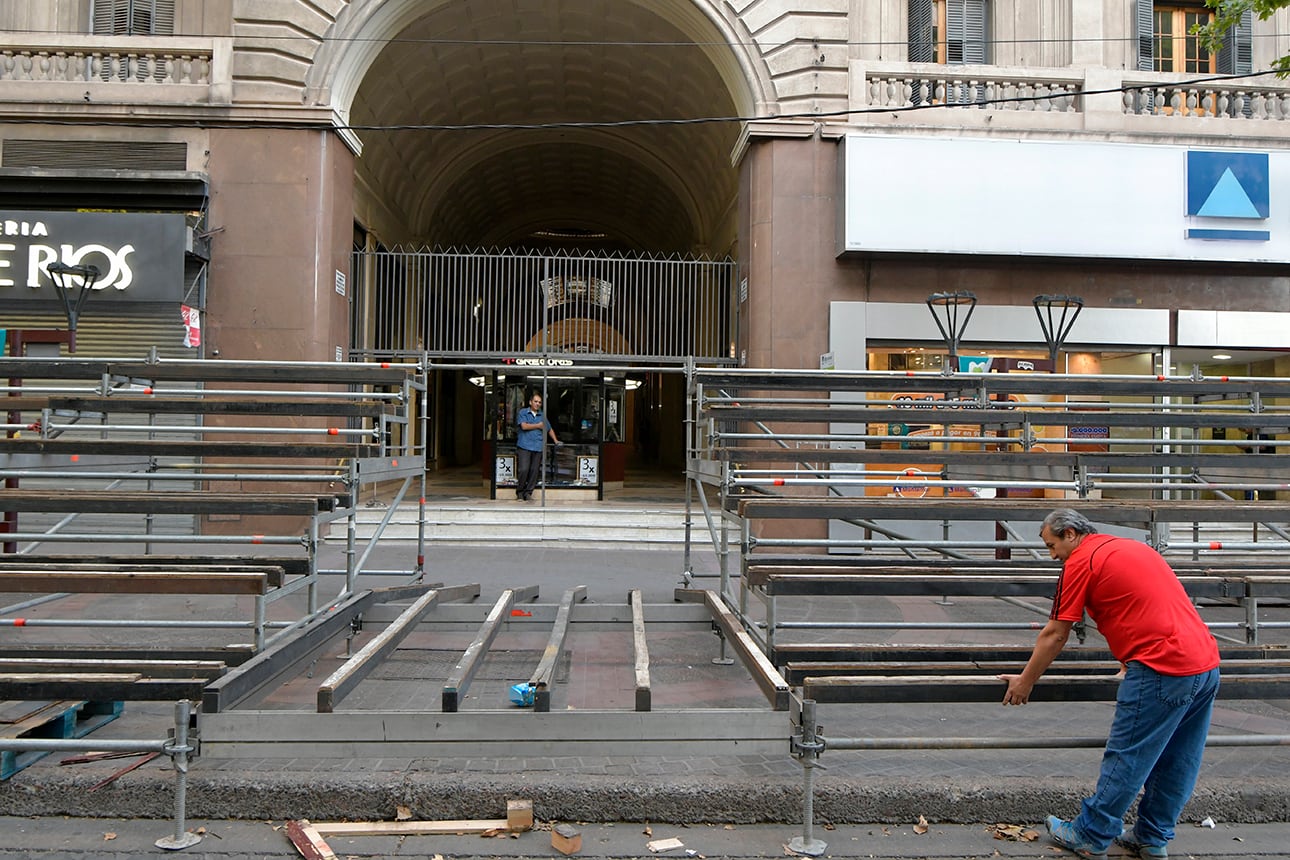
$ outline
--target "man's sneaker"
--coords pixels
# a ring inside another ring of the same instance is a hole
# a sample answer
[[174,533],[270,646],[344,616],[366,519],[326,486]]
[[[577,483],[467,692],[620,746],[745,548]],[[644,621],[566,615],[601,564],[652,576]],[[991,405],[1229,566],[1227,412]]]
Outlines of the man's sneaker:
[[1143,858],[1168,858],[1166,846],[1147,845],[1139,841],[1134,831],[1127,827],[1122,830],[1121,835],[1115,839],[1116,843]]
[[1051,815],[1046,818],[1046,826],[1053,842],[1079,856],[1089,858],[1103,858],[1107,857],[1105,849],[1097,849],[1085,840],[1075,829],[1072,822]]

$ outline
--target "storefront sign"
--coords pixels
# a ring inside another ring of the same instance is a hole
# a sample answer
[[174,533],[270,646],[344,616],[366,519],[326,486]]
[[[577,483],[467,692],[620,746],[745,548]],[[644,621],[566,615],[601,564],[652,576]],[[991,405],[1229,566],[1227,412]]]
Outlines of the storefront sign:
[[524,367],[566,367],[574,365],[574,360],[565,358],[521,357],[511,357],[502,359],[502,364]]
[[101,274],[92,286],[98,301],[182,301],[184,291],[185,218],[180,214],[43,212],[8,212],[0,212],[0,301],[14,300],[55,301],[54,284],[46,268],[55,261],[70,266],[95,266]]

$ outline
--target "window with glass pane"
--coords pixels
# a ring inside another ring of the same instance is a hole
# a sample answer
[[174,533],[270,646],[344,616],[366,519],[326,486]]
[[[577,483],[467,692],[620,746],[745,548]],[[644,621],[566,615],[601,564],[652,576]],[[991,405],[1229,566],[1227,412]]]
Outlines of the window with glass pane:
[[1192,27],[1208,24],[1212,19],[1212,13],[1202,8],[1157,5],[1154,9],[1154,67],[1156,71],[1195,73],[1214,73],[1216,69],[1214,57],[1200,45],[1199,38],[1191,33]]

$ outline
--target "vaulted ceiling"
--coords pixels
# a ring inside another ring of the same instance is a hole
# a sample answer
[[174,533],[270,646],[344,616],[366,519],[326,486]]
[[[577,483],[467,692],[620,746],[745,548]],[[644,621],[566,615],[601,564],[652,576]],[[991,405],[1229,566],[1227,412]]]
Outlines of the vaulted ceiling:
[[[730,160],[740,129],[737,122],[536,128],[513,128],[556,123],[614,123],[735,116],[736,102],[712,57],[720,57],[722,45],[701,44],[661,14],[625,0],[459,0],[434,7],[390,41],[363,80],[349,115],[364,145],[358,168],[359,195],[369,194],[390,221],[400,222],[404,235],[383,238],[448,247],[574,247],[656,252],[729,252],[738,175]],[[500,126],[459,131],[412,128],[425,125]]]

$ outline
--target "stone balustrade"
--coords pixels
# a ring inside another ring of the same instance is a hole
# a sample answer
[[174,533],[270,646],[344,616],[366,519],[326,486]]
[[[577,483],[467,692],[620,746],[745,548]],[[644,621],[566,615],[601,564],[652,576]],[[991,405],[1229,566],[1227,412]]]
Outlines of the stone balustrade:
[[216,41],[167,38],[147,38],[79,37],[67,44],[53,44],[48,39],[30,40],[10,37],[0,44],[0,84],[89,84],[176,85],[208,88],[219,82]]
[[898,108],[937,104],[972,106],[983,109],[1042,112],[1079,112],[1079,92],[1083,89],[1083,78],[1070,76],[1060,78],[1034,73],[1001,73],[986,66],[953,66],[933,64],[907,64],[898,71],[867,70],[865,82],[865,94],[869,106]]
[[1209,117],[1242,120],[1290,120],[1290,88],[1256,84],[1247,78],[1229,83],[1215,82],[1199,86],[1183,83],[1175,84],[1133,80],[1126,80],[1124,85],[1137,87],[1123,92],[1123,108],[1125,114],[1167,116],[1176,118]]
[[936,105],[950,105],[995,112],[1082,114],[1092,110],[1116,112],[1123,116],[1154,116],[1178,119],[1290,120],[1290,86],[1268,78],[1246,78],[1197,84],[1192,80],[1199,76],[1112,70],[1064,70],[1011,68],[980,66],[868,62],[854,66],[853,83],[859,104],[872,108],[905,109]]
[[113,81],[127,83],[195,84],[206,85],[210,84],[211,58],[208,54],[135,53],[131,52],[62,50],[58,51],[24,51],[0,52],[0,80],[78,82]]

